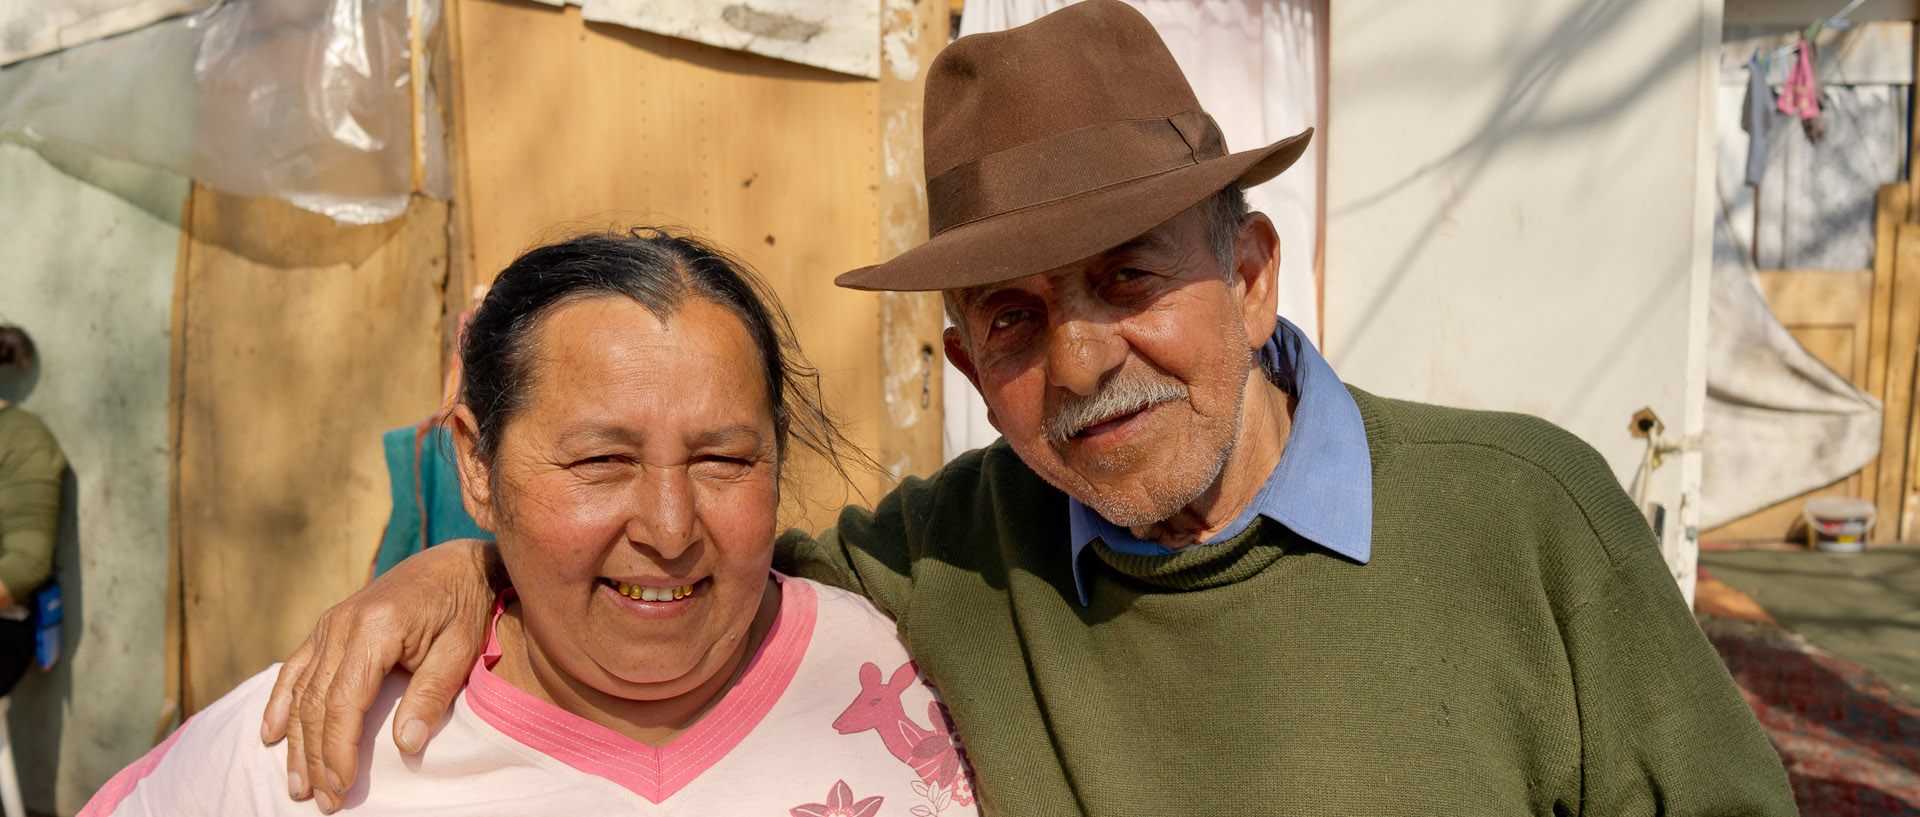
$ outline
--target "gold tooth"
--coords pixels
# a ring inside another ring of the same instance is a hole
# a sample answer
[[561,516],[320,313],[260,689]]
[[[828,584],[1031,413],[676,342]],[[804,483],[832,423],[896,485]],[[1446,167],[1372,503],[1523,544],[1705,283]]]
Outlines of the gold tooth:
[[672,590],[673,599],[677,601],[685,597],[684,587],[674,587]]

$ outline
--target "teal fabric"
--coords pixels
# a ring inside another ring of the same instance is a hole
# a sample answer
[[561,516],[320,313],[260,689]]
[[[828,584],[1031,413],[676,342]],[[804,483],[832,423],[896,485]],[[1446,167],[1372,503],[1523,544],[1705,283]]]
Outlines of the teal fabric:
[[407,427],[384,432],[382,441],[390,477],[392,510],[373,568],[373,576],[378,576],[425,547],[460,538],[493,539],[492,535],[480,528],[467,513],[462,502],[450,435],[445,426],[435,423],[422,432],[418,427]]

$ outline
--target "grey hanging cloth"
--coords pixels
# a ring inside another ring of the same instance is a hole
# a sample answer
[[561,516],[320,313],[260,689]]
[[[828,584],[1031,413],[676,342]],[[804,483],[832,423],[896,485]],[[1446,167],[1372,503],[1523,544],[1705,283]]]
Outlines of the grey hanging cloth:
[[1766,80],[1766,70],[1757,53],[1748,62],[1749,79],[1745,104],[1743,105],[1742,126],[1749,136],[1746,170],[1746,183],[1758,186],[1763,177],[1766,165],[1766,133],[1775,103],[1774,96]]

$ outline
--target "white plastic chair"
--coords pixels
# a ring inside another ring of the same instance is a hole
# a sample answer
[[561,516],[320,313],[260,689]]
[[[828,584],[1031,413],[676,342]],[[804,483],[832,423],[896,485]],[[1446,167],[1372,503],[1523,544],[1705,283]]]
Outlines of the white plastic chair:
[[5,817],[26,817],[19,786],[7,723],[7,716],[10,703],[10,696],[0,696],[0,808],[3,808]]

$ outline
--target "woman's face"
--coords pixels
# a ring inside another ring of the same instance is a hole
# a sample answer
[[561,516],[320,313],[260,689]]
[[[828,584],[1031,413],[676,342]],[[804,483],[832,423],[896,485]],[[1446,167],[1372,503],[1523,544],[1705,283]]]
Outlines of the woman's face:
[[471,413],[461,413],[463,473],[469,508],[481,525],[494,533],[516,589],[531,647],[574,679],[609,695],[634,700],[660,700],[684,694],[735,665],[768,582],[778,500],[775,428],[759,355],[739,318],[706,300],[691,299],[664,321],[625,297],[595,296],[560,305],[535,328],[522,409],[504,425],[490,466],[471,457]]

